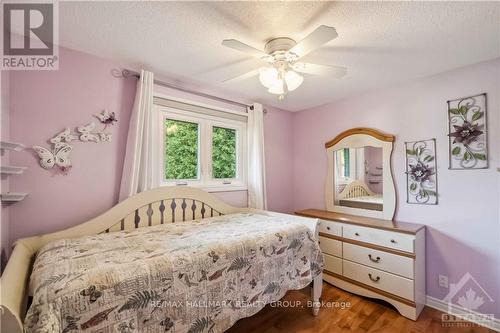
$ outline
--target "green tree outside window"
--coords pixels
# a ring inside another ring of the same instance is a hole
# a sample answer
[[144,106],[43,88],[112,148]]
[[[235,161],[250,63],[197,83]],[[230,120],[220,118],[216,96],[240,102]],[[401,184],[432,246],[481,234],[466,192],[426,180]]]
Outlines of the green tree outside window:
[[227,179],[236,178],[236,163],[237,159],[236,144],[237,140],[236,135],[236,130],[214,126],[212,129],[212,174],[214,179]]
[[194,123],[169,119],[166,119],[164,124],[165,146],[164,171],[165,179],[169,180],[184,179],[198,179],[198,124]]
[[[190,180],[199,178],[198,172],[199,130],[199,124],[190,122],[168,119],[164,122],[165,145],[164,150],[164,176],[166,180]],[[237,177],[237,135],[236,130],[232,129],[214,126],[212,129],[212,178],[217,179],[231,179]]]

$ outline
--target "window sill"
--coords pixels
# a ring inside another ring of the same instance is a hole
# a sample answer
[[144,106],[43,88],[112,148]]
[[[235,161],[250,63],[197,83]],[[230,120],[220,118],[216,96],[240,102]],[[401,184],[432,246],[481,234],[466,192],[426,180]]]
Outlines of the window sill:
[[219,192],[247,191],[248,189],[249,188],[245,185],[230,185],[232,184],[224,185],[199,185],[195,184],[189,185],[179,185],[163,183],[159,186],[183,187],[187,186],[191,187],[198,188],[205,191],[210,193]]
[[217,192],[223,192],[242,191],[246,191],[248,190],[247,186],[230,186],[226,187],[222,185],[223,186],[200,186],[199,188],[206,191],[210,193]]

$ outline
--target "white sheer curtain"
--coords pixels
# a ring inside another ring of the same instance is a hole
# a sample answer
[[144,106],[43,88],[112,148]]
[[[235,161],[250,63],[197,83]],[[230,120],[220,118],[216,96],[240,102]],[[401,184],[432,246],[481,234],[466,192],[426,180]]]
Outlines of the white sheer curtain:
[[248,140],[248,206],[252,208],[263,209],[267,209],[266,189],[265,168],[264,135],[264,112],[262,104],[253,103],[253,109],[248,109],[248,122],[247,126]]
[[154,117],[153,112],[153,96],[154,76],[152,72],[142,70],[137,85],[137,89],[129,126],[126,150],[119,197],[120,201],[140,192],[154,187],[153,163],[152,159],[153,151],[153,121]]

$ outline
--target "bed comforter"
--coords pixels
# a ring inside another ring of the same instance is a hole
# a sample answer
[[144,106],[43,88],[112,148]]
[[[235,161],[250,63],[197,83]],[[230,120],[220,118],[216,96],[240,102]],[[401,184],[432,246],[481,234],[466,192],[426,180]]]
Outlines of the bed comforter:
[[24,323],[27,332],[138,332],[223,332],[240,319],[255,314],[268,303],[281,299],[288,290],[305,288],[323,269],[323,257],[311,230],[303,224],[285,216],[269,216],[254,213],[250,214],[234,214],[195,221],[154,226],[125,231],[52,242],[41,249],[36,257],[30,282],[34,295]]

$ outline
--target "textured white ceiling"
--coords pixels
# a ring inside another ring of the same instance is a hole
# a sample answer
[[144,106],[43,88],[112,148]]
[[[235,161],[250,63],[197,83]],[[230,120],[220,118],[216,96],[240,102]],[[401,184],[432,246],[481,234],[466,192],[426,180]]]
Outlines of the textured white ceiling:
[[[448,2],[167,2],[60,2],[60,43],[65,46],[139,67],[144,66],[158,74],[181,83],[212,87],[216,90],[275,106],[285,110],[296,111],[319,105],[376,88],[393,85],[412,79],[495,58],[500,56],[500,3],[496,2]],[[226,83],[221,81],[260,66],[259,61],[236,51],[221,46],[222,39],[235,38],[263,50],[265,42],[273,37],[284,36],[299,40],[316,28],[320,23],[336,27],[339,37],[306,57],[304,61],[348,67],[348,75],[341,79],[307,75],[303,85],[280,102],[260,85],[256,77],[242,82]]]

